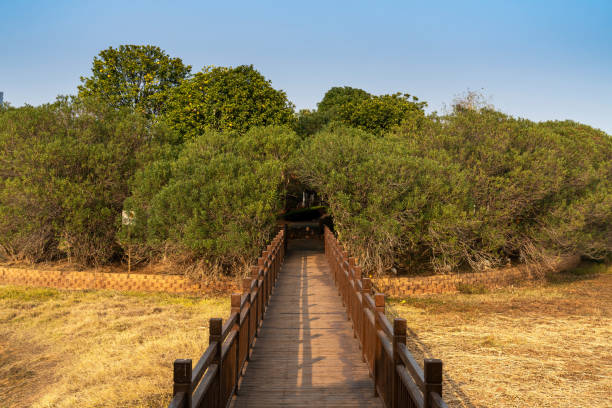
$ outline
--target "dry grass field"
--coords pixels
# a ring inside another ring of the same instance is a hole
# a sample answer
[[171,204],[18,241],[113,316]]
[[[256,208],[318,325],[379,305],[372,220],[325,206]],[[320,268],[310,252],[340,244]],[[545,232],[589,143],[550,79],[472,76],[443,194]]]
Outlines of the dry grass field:
[[425,357],[441,358],[444,362],[445,382],[444,396],[451,407],[590,407],[612,407],[612,268],[598,265],[552,276],[546,282],[528,287],[512,288],[489,293],[446,295],[398,300],[391,303],[390,314],[405,317],[412,334],[408,339],[409,347],[420,360]]
[[[451,407],[612,407],[612,269],[599,266],[556,275],[544,283],[486,293],[445,295],[390,301],[389,314],[405,317],[412,332],[408,339],[409,346],[418,358],[435,357],[443,359],[445,366],[445,398]],[[104,291],[68,291],[0,286],[0,407],[164,407],[169,402],[173,360],[177,358],[197,359],[208,345],[208,318],[229,315],[229,296],[205,299],[195,297]]]
[[172,386],[172,361],[177,358],[193,358],[195,363],[208,344],[208,320],[212,317],[227,317],[229,313],[229,296],[207,299],[159,294],[121,293],[107,291],[66,291],[0,286],[0,407],[160,407],[168,404]]

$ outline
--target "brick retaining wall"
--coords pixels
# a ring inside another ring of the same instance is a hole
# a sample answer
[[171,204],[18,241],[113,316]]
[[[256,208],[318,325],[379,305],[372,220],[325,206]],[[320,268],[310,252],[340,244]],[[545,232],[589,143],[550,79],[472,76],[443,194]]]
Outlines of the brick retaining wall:
[[184,276],[176,275],[93,272],[78,272],[74,271],[68,272],[49,270],[35,270],[24,268],[0,267],[0,284],[58,288],[63,289],[101,289],[127,291],[144,291],[178,293],[230,292],[238,288],[234,281],[228,280],[217,281],[213,283],[196,283]]
[[[374,283],[378,291],[394,297],[399,297],[413,295],[438,294],[445,293],[456,293],[462,285],[492,289],[509,286],[522,281],[532,281],[542,278],[542,267],[538,265],[521,265],[516,267],[512,267],[482,272],[428,276],[424,277],[389,277],[374,279]],[[557,259],[548,268],[558,272],[576,267],[580,261],[580,257],[575,256]]]

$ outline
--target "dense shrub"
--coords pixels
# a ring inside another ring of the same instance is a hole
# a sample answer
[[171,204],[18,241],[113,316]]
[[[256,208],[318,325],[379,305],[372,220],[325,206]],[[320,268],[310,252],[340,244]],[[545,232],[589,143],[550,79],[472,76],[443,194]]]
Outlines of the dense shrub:
[[53,104],[4,110],[0,115],[0,249],[4,255],[14,258],[25,258],[36,261],[55,259],[66,256],[81,264],[93,264],[109,261],[119,252],[115,239],[118,217],[128,193],[127,181],[134,173],[140,162],[139,158],[153,144],[167,136],[163,128],[151,126],[142,116],[123,110],[110,109],[106,105],[94,102],[72,101],[64,98]]
[[309,140],[294,163],[296,174],[327,198],[340,238],[356,252],[364,257],[363,261],[370,270],[380,270],[399,265],[403,267],[426,264],[439,272],[466,265],[476,269],[495,266],[513,260],[543,260],[552,255],[576,253],[599,260],[612,252],[612,207],[611,202],[612,142],[608,134],[571,122],[536,123],[512,118],[490,109],[465,109],[458,106],[454,113],[443,118],[431,117],[417,128],[408,123],[383,137],[348,128],[327,129]]
[[299,138],[290,129],[283,127],[252,128],[245,134],[209,131],[187,143],[179,154],[174,157],[168,155],[154,162],[139,172],[134,178],[132,196],[125,202],[125,209],[136,212],[136,223],[128,240],[127,230],[122,231],[121,238],[125,245],[133,245],[142,252],[168,253],[169,248],[175,257],[179,256],[186,260],[205,260],[207,270],[215,269],[234,270],[251,261],[271,235],[275,227],[276,214],[282,209],[284,191],[287,181],[286,169],[288,157],[297,149]]

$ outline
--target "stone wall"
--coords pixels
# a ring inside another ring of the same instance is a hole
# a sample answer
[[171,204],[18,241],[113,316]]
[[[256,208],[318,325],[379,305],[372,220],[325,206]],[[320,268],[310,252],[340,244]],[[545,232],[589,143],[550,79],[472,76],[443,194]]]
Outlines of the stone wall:
[[[374,279],[374,284],[378,291],[393,297],[448,293],[456,293],[461,289],[465,290],[482,288],[493,289],[509,286],[521,282],[537,280],[542,278],[544,269],[542,265],[520,265],[520,266],[497,269],[483,272],[427,276],[423,277],[389,277]],[[551,262],[546,269],[558,272],[576,267],[581,260],[578,256],[560,258]]]
[[145,291],[175,293],[229,292],[234,291],[238,288],[235,282],[229,279],[207,283],[195,283],[186,277],[178,275],[148,274],[130,273],[86,272],[45,270],[5,267],[0,267],[0,284],[67,289],[101,289],[125,291]]

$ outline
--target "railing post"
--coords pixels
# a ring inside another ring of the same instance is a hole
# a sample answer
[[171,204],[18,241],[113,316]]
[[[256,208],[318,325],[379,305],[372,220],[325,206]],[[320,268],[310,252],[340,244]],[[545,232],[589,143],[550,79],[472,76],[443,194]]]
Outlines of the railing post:
[[234,341],[236,342],[236,351],[235,356],[236,366],[234,371],[235,379],[235,383],[234,390],[236,395],[238,395],[238,381],[240,377],[240,327],[241,311],[240,306],[242,297],[240,293],[233,293],[231,296],[231,314],[237,313],[237,320],[233,328],[234,331],[236,331],[236,336]]
[[[355,338],[356,336],[355,332],[356,328],[356,320],[354,314],[355,309],[356,305],[355,306],[356,297],[355,277],[356,257],[348,257],[348,286],[347,288],[349,292],[348,307],[349,305],[349,315],[352,322],[353,328],[353,332]],[[352,289],[355,288],[355,290]]]
[[251,288],[252,278],[244,278],[242,286],[243,288],[243,293],[245,293],[247,297],[247,306],[249,311],[247,314],[247,323],[246,321],[247,328],[246,333],[247,339],[247,343],[246,360],[249,361],[250,359],[250,347],[251,335],[250,331],[251,327],[251,323],[253,307],[251,300],[251,292],[250,288]]
[[263,272],[261,277],[262,281],[263,302],[262,315],[261,317],[263,321],[263,315],[267,308],[268,298],[269,284],[268,286],[269,271],[267,266],[268,256],[268,251],[262,251],[262,257],[258,259],[260,259],[260,267]]
[[253,280],[255,280],[256,296],[255,302],[252,302],[251,307],[255,307],[255,312],[254,316],[255,320],[255,331],[254,335],[257,336],[258,332],[257,326],[259,319],[259,310],[260,306],[259,306],[261,295],[259,288],[259,267],[260,266],[256,265],[251,267],[251,275]]
[[263,257],[258,257],[258,273],[257,277],[258,281],[258,312],[256,328],[257,326],[257,332],[259,332],[259,326],[263,317],[264,312],[265,308],[265,281],[263,276],[265,272],[264,263],[265,262]]
[[192,359],[178,359],[174,361],[174,370],[173,379],[174,383],[173,388],[173,396],[180,392],[185,392],[185,408],[192,408],[192,385],[191,381],[192,375]]
[[367,319],[366,310],[367,308],[366,303],[365,296],[370,293],[371,289],[371,282],[369,278],[362,278],[362,308],[361,312],[362,316],[361,315],[362,321],[361,335],[362,349],[362,357],[363,361],[367,361],[366,355],[367,329]]
[[209,322],[209,345],[215,342],[217,342],[215,349],[214,357],[212,363],[217,364],[218,368],[217,375],[218,384],[217,397],[217,401],[215,401],[214,406],[218,407],[221,405],[223,390],[223,381],[222,358],[222,318],[211,318]]
[[382,329],[377,315],[379,311],[380,312],[384,313],[385,309],[385,303],[384,294],[380,293],[376,293],[374,296],[375,306],[374,316],[375,326],[374,340],[375,342],[374,365],[374,390],[375,396],[378,396],[377,386],[378,372],[379,369],[378,358],[379,353],[385,353],[381,349],[382,345],[378,336],[378,331]]
[[442,381],[443,375],[442,368],[442,361],[438,359],[424,359],[424,381],[423,390],[424,407],[428,408],[432,407],[430,393],[433,392],[437,392],[442,398]]
[[393,380],[392,389],[392,408],[399,408],[400,379],[396,369],[397,365],[403,364],[399,352],[399,348],[400,344],[406,344],[406,320],[402,318],[395,318],[393,322],[393,372],[392,376]]
[[[363,295],[361,298],[362,303],[359,303],[359,298],[355,293],[355,306],[357,309],[354,314],[357,320],[354,324],[355,329],[355,336],[358,337],[361,333],[361,327],[363,324],[362,316],[363,302]],[[359,283],[362,283],[362,278],[361,267],[357,264],[357,260],[355,257],[354,276],[354,281],[356,292],[359,290]]]

